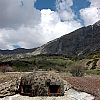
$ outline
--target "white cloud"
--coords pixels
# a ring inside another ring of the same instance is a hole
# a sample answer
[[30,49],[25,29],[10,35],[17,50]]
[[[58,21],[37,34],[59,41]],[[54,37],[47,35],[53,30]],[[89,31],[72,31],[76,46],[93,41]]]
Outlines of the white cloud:
[[[19,45],[21,47],[27,48],[31,48],[39,46],[43,44],[44,42],[45,41],[41,38],[43,38],[38,30],[40,30],[41,29],[36,26],[41,22],[41,12],[33,7],[34,4],[36,0],[5,0],[0,0],[0,49],[14,49],[14,46],[12,45]],[[21,1],[24,3],[22,5]]]
[[36,47],[42,45],[47,42],[54,39],[59,37],[72,31],[80,27],[81,25],[77,21],[73,20],[69,22],[68,21],[64,22],[61,22],[59,16],[60,15],[56,12],[49,10],[51,9],[46,10],[48,9],[44,10],[41,10],[41,20],[40,24],[36,24],[32,29],[32,27],[28,27],[22,26],[15,30],[16,29],[1,29],[0,32],[0,43],[3,45],[0,45],[0,48],[5,49],[14,49],[13,45],[17,44],[18,45],[21,47],[25,48],[29,48]]
[[41,22],[40,26],[42,30],[42,32],[45,37],[45,39],[47,42],[54,39],[59,37],[65,34],[67,34],[75,30],[76,29],[80,28],[82,26],[80,22],[76,21],[74,18],[75,16],[71,9],[72,4],[73,6],[73,1],[71,0],[57,0],[56,5],[57,3],[56,7],[57,5],[57,11],[58,12],[52,11],[49,9],[47,9],[41,10]]
[[44,38],[43,40],[43,36],[44,35],[40,34],[40,29],[38,32],[38,27],[33,28],[27,27],[21,26],[23,27],[18,28],[17,30],[11,29],[9,30],[5,29],[1,29],[0,32],[0,45],[1,43],[0,48],[3,49],[14,49],[13,45],[18,45],[23,48],[30,48],[39,46],[43,44],[44,42],[45,44]]
[[46,41],[49,41],[59,37],[65,34],[67,34],[71,32],[80,27],[81,27],[81,24],[73,19],[67,21],[61,22],[60,18],[58,13],[50,10],[51,9],[46,10],[42,10],[41,13],[41,22],[40,27],[41,25],[42,32],[46,38],[45,37]]
[[[36,0],[4,0],[0,0],[0,28],[17,28],[21,26],[21,25],[28,26],[32,26],[33,28],[34,24],[38,24],[40,22],[40,18],[41,14],[40,16],[40,11],[35,9],[33,6],[35,1]],[[21,1],[24,3],[22,5]]]
[[98,9],[99,8],[93,7],[89,7],[91,8],[87,8],[80,10],[80,13],[82,17],[82,19],[84,19],[85,26],[86,25],[91,25],[95,23],[96,21],[100,20],[100,13]]
[[71,7],[73,4],[72,0],[62,0],[62,3],[60,0],[57,6],[59,6],[59,8],[57,12],[56,11],[52,11],[49,9],[44,9],[40,11],[32,7],[33,3],[32,0],[23,0],[24,4],[24,6],[18,5],[17,0],[8,0],[12,2],[8,2],[7,0],[3,0],[6,2],[1,1],[3,2],[0,1],[0,5],[4,5],[6,10],[5,11],[3,6],[0,6],[0,10],[2,7],[2,9],[6,15],[5,17],[3,13],[3,11],[0,15],[0,22],[1,20],[0,27],[0,40],[1,46],[0,44],[0,49],[14,49],[14,46],[12,45],[18,45],[23,48],[30,48],[37,47],[44,44],[45,43],[61,36],[65,34],[67,34],[82,26],[81,25],[80,22],[76,21],[74,18],[75,15],[74,14],[71,9]]
[[73,5],[73,1],[71,0],[57,0],[57,10],[61,20],[63,21],[67,21],[71,20],[75,17],[73,11],[72,13],[71,6]]
[[100,1],[98,0],[88,0],[91,2],[91,6],[99,7],[100,9]]
[[84,24],[86,25],[90,25],[93,24],[99,20],[100,20],[100,1],[98,0],[89,0],[91,4],[90,7],[82,9],[80,11],[81,18],[84,20]]

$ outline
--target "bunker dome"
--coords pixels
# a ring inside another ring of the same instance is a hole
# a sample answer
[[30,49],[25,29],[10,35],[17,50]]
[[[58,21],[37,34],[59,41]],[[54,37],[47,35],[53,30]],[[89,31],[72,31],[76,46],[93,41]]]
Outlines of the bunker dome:
[[53,72],[34,72],[32,73],[31,73],[21,78],[19,89],[19,93],[22,95],[35,96],[63,96],[64,94],[64,84],[62,80],[58,74]]

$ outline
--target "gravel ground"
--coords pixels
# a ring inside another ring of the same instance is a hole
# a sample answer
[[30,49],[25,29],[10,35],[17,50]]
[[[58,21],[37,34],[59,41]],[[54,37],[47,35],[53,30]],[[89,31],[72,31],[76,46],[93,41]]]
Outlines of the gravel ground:
[[100,100],[100,77],[94,76],[90,76],[86,77],[66,77],[65,80],[72,85],[73,88],[78,91],[85,91],[85,92],[93,95],[97,98],[94,100]]
[[47,96],[43,97],[34,97],[22,96],[18,94],[13,96],[6,97],[1,99],[0,100],[92,100],[95,98],[89,94],[88,94],[84,92],[78,92],[72,89],[71,89],[69,90],[67,92],[66,91],[64,96],[52,97],[45,97]]

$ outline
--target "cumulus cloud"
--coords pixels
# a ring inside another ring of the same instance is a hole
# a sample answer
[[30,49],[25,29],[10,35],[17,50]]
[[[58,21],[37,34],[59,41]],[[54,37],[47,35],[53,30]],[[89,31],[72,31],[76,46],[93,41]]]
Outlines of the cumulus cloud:
[[0,28],[17,28],[21,26],[21,25],[28,26],[33,26],[34,24],[38,24],[40,20],[40,11],[35,9],[32,5],[34,5],[35,0],[0,0]]
[[91,8],[87,8],[80,10],[80,11],[82,18],[84,21],[85,25],[91,25],[95,23],[96,21],[100,20],[100,12],[98,8],[94,7],[89,7]]
[[25,27],[24,26],[20,27],[20,28],[16,30],[12,29],[9,30],[5,29],[0,29],[0,45],[1,43],[0,48],[3,49],[14,49],[14,46],[12,45],[17,45],[23,48],[30,48],[39,46],[43,44],[44,43],[45,43],[44,39],[42,38],[44,38],[42,34],[41,35],[39,30],[38,32],[38,27],[33,28],[29,27]]
[[91,2],[91,6],[99,7],[100,9],[100,1],[98,0],[88,0]]
[[62,22],[58,12],[51,11],[50,9],[46,10],[42,10],[41,13],[41,24],[39,25],[43,28],[41,28],[43,33],[47,40],[45,41],[50,41],[51,40],[59,37],[65,34],[67,34],[80,27],[81,27],[81,24],[73,19],[66,21]]
[[80,24],[77,22],[73,20],[72,22],[70,21],[71,22],[65,21],[67,22],[61,22],[59,16],[60,15],[56,12],[52,11],[49,9],[44,9],[46,10],[41,10],[41,20],[40,24],[37,24],[33,27],[28,27],[22,26],[15,30],[16,29],[0,29],[0,43],[3,45],[0,45],[0,48],[5,49],[14,49],[14,46],[15,44],[23,48],[28,48],[37,47],[42,45],[46,43],[47,42],[59,37],[72,31],[80,27]]
[[40,11],[36,9],[32,6],[34,4],[33,0],[23,0],[23,3],[20,2],[20,0],[3,0],[1,1],[0,2],[0,8],[1,12],[0,17],[0,40],[1,46],[0,44],[0,49],[14,49],[16,44],[17,46],[24,48],[32,48],[40,46],[47,42],[59,37],[63,35],[71,32],[80,27],[81,27],[81,23],[75,20],[74,18],[75,16],[71,9],[71,7],[73,4],[72,0],[58,0],[57,5],[57,11],[52,11],[49,9],[44,9]]
[[73,1],[71,0],[56,0],[57,4],[57,10],[60,17],[61,21],[68,21],[73,19],[74,18],[74,14],[71,9],[72,4],[73,6]]
[[34,4],[36,0],[0,0],[0,49],[14,49],[16,44],[17,45],[19,46],[17,47],[30,48],[31,48],[39,46],[43,44],[44,43],[43,39],[40,38],[43,38],[40,33],[41,32],[37,30],[40,30],[40,28],[38,29],[37,25],[41,22],[41,12],[38,10],[34,8]]
[[80,11],[81,18],[84,20],[84,24],[86,25],[90,25],[93,24],[99,20],[100,20],[100,1],[98,0],[89,0],[90,4],[91,2],[90,7],[82,9]]

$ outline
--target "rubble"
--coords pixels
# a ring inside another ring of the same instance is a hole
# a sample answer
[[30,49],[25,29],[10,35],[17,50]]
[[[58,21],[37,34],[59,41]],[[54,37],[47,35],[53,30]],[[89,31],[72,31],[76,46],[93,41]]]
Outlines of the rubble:
[[51,72],[42,72],[42,70],[39,74],[39,72],[34,72],[25,76],[21,78],[21,80],[19,88],[19,92],[21,95],[36,96],[55,96],[53,95],[58,96],[63,96],[64,94],[64,85],[63,81],[57,73]]
[[16,85],[16,80],[12,80],[7,82],[6,82],[2,84],[0,84],[0,97],[2,97],[14,95],[16,94],[16,91],[18,91],[17,84]]

